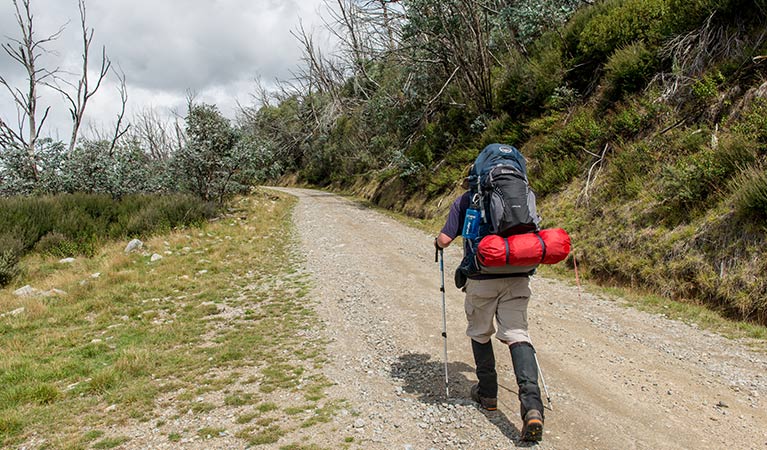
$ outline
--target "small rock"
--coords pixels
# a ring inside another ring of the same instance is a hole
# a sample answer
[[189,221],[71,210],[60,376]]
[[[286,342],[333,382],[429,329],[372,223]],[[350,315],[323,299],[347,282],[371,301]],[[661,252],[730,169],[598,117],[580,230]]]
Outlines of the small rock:
[[203,275],[209,272],[207,271],[209,270],[201,270],[197,272],[197,275]]
[[722,401],[719,401],[716,406],[722,408],[728,408],[729,406],[729,405]]
[[151,262],[155,262],[160,260],[164,258],[160,255],[155,253],[155,254],[152,255],[150,259]]
[[113,404],[109,406],[104,410],[107,412],[111,412],[116,410],[117,409],[117,405],[115,404]]
[[354,428],[364,428],[365,426],[365,421],[362,419],[357,419],[354,423]]
[[14,291],[14,295],[21,297],[33,296],[39,294],[39,290],[34,288],[29,285],[27,285]]
[[130,253],[136,250],[143,248],[143,242],[138,239],[132,239],[128,244],[125,249],[125,253]]
[[101,275],[101,273],[99,272],[95,273],[94,272],[91,276],[91,278],[96,279],[100,277]]
[[69,257],[70,258],[66,258],[59,260],[59,263],[64,264],[69,264],[74,262],[75,260],[75,258]]
[[16,316],[24,312],[26,308],[22,307],[21,307],[3,314],[0,314],[0,318],[11,316]]

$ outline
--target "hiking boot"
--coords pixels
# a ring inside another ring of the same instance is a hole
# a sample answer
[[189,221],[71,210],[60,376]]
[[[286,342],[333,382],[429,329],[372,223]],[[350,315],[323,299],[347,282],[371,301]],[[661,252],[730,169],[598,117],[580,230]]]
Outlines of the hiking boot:
[[475,402],[479,403],[482,408],[489,411],[493,411],[497,410],[497,398],[482,397],[479,393],[479,384],[476,384],[471,387],[471,397]]
[[534,409],[529,411],[525,414],[524,423],[521,432],[521,439],[524,441],[539,442],[542,440],[543,428],[543,417],[539,411]]

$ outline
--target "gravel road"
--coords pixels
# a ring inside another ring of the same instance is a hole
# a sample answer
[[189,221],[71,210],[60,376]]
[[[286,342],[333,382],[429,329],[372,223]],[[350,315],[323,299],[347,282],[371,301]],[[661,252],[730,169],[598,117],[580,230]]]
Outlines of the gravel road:
[[[468,398],[469,387],[475,382],[470,343],[466,336],[462,294],[452,286],[452,272],[460,260],[459,245],[445,251],[450,398],[445,397],[439,267],[434,262],[433,237],[337,196],[318,191],[282,189],[300,198],[293,215],[305,256],[306,270],[312,274],[315,288],[311,294],[326,325],[331,361],[325,373],[336,385],[328,390],[331,397],[347,399],[349,407],[334,419],[332,432],[354,437],[351,448],[382,449],[484,449],[528,447],[518,439],[521,422],[509,352],[504,345],[494,341],[500,385],[498,412],[482,412]],[[767,449],[767,354],[751,351],[747,345],[680,322],[628,308],[621,301],[584,293],[580,299],[576,288],[561,282],[534,276],[529,326],[555,409],[547,411],[543,449]]]

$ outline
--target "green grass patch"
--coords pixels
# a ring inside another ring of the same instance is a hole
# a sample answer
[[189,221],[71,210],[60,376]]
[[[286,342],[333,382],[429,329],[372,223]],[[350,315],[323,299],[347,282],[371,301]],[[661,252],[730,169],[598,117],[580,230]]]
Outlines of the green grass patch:
[[262,429],[256,429],[252,428],[244,430],[238,433],[237,437],[245,440],[250,446],[269,444],[277,442],[286,432],[277,425],[272,425]]
[[292,407],[288,407],[283,409],[284,413],[290,416],[300,414],[306,411],[314,409],[315,407],[312,403],[307,405]]
[[244,414],[237,416],[236,421],[236,423],[241,424],[246,424],[252,422],[255,418],[260,416],[261,412],[256,412],[252,413]]
[[321,447],[313,444],[309,445],[294,444],[290,444],[290,445],[280,447],[280,450],[324,450],[325,448],[326,447]]
[[257,399],[255,395],[251,393],[237,393],[226,396],[224,400],[224,404],[228,406],[241,406],[256,403]]
[[83,436],[83,440],[88,442],[93,441],[100,438],[105,434],[103,431],[99,430],[93,430],[86,432]]
[[204,439],[209,439],[218,437],[223,434],[226,430],[224,428],[210,427],[205,427],[198,430],[197,435]]
[[260,405],[256,406],[256,410],[261,413],[265,413],[271,411],[277,410],[278,406],[276,404],[269,402],[265,402],[267,403],[258,404]]
[[127,437],[115,437],[113,438],[107,438],[100,441],[94,444],[93,447],[95,449],[109,449],[117,447],[131,440]]

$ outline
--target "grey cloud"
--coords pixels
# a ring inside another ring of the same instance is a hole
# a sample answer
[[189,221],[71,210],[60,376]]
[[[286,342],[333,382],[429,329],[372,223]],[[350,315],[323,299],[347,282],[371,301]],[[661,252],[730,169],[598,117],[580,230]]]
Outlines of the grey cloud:
[[211,84],[224,84],[262,73],[270,76],[285,77],[300,58],[300,49],[289,31],[296,26],[298,9],[293,2],[256,2],[240,0],[191,2],[180,7],[167,2],[157,5],[152,1],[143,0],[136,2],[111,2],[111,6],[101,5],[92,14],[100,20],[94,25],[113,60],[118,61],[132,82],[146,88],[167,89],[201,89]]
[[[248,93],[240,92],[258,75],[267,83],[275,79],[287,79],[299,63],[301,48],[290,32],[298,26],[300,16],[307,30],[317,30],[322,28],[317,12],[324,0],[86,0],[89,26],[95,29],[91,66],[95,71],[101,46],[105,46],[109,58],[124,71],[127,77],[130,102],[151,103],[154,98],[161,99],[164,105],[182,98],[187,88],[206,95],[205,101],[212,101],[231,111],[234,98],[246,99]],[[61,67],[74,72],[79,72],[81,46],[77,0],[31,0],[38,36],[47,36],[66,23],[66,29],[60,39],[49,46],[53,53],[45,55],[44,62],[47,68]],[[96,96],[87,114],[99,119],[112,117],[117,100],[112,79]],[[0,40],[7,42],[6,36],[19,37],[11,0],[0,0]],[[4,54],[0,54],[0,74],[23,82],[23,74],[19,66]],[[54,117],[61,116],[66,129],[66,105],[55,103],[62,99],[49,93],[43,93],[45,103],[53,106]],[[6,92],[0,91],[0,115],[7,118],[15,117]],[[150,105],[132,104],[131,109],[137,110]]]

